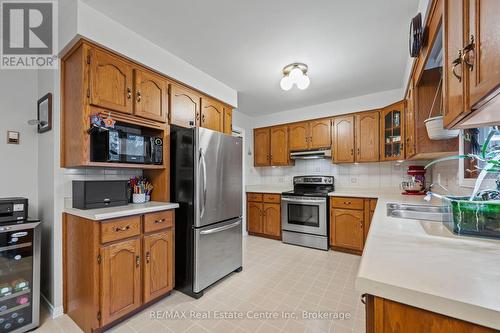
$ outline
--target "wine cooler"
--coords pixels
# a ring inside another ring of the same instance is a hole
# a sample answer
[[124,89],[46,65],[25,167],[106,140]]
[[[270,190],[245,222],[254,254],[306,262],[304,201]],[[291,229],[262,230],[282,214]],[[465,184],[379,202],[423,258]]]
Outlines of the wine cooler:
[[41,226],[40,221],[27,219],[28,200],[21,198],[0,199],[0,333],[24,332],[39,326],[40,275],[40,246]]

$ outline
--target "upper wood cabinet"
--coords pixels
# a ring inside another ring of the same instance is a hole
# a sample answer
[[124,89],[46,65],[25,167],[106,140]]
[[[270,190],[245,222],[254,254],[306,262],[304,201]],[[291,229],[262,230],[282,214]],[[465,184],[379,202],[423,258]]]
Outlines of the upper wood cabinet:
[[225,107],[224,105],[224,120],[223,129],[225,134],[231,135],[232,133],[232,115],[233,111],[232,107],[226,105]]
[[216,131],[223,132],[224,122],[224,110],[223,105],[219,102],[215,100],[208,97],[201,97],[201,127],[207,128]]
[[[444,56],[444,81],[445,101],[447,106],[444,110],[444,123],[446,127],[479,127],[481,123],[485,125],[500,122],[500,116],[495,116],[497,109],[487,105],[493,105],[492,99],[498,100],[500,91],[500,41],[498,37],[498,31],[500,31],[500,2],[493,0],[457,0],[455,1],[444,1],[444,31],[445,35]],[[483,112],[489,114],[484,116]]]
[[332,155],[333,163],[353,163],[355,160],[354,152],[355,144],[355,135],[354,128],[355,124],[354,115],[349,115],[347,116],[340,116],[334,118],[332,131],[333,149]]
[[89,76],[89,87],[87,93],[90,99],[90,104],[99,107],[114,111],[132,114],[133,74],[133,68],[129,63],[107,52],[95,49],[90,49],[87,58],[87,63],[90,67]]
[[393,104],[383,109],[382,110],[380,115],[381,123],[380,142],[381,156],[381,160],[387,161],[390,160],[401,160],[405,158],[404,151],[404,109],[405,111],[404,101]]
[[169,104],[168,103],[168,99],[169,83],[164,77],[145,70],[135,69],[134,72],[134,92],[135,96],[134,101],[134,115],[161,122],[166,122],[167,120]]
[[288,133],[288,126],[277,126],[270,129],[270,146],[271,144],[270,153],[270,159],[271,165],[276,166],[287,165],[289,164]]
[[375,111],[371,112],[365,112],[355,115],[356,143],[356,162],[375,162],[379,161],[379,116],[380,118],[379,111]]
[[289,139],[290,151],[299,151],[311,149],[330,148],[331,146],[331,118],[321,119],[289,124],[289,132],[290,134]]
[[168,230],[161,233],[144,236],[143,245],[144,271],[143,278],[143,292],[144,302],[148,302],[168,292],[173,289],[173,234],[172,230]]
[[415,126],[415,101],[413,81],[411,81],[408,90],[406,100],[406,104],[405,127],[405,147],[406,159],[413,157],[416,153],[416,139],[415,135],[416,131]]
[[289,145],[290,151],[294,151],[307,150],[309,147],[309,122],[302,122],[298,123],[294,123],[289,125],[290,136]]
[[191,90],[175,84],[172,84],[170,90],[171,105],[170,106],[170,124],[185,127],[192,127],[200,125],[200,109],[201,95]]
[[101,280],[102,287],[101,292],[101,317],[102,325],[105,325],[136,309],[141,305],[141,248],[140,239],[136,238],[131,240],[124,241],[101,248],[102,265]]
[[261,166],[268,166],[271,164],[270,153],[270,145],[271,143],[270,130],[271,129],[267,128],[254,129],[254,166],[258,167]]

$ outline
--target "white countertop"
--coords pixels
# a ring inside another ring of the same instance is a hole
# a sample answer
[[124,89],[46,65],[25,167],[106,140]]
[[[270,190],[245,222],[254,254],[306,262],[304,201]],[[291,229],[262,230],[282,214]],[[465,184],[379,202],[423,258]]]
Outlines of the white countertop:
[[95,209],[83,210],[70,207],[65,208],[66,213],[81,217],[86,219],[98,221],[122,217],[142,214],[178,208],[180,204],[174,203],[168,203],[151,201],[143,204],[129,204],[125,206],[114,207]]
[[246,192],[265,193],[270,193],[281,194],[282,192],[289,191],[293,190],[293,186],[283,185],[269,185],[263,184],[265,185],[248,185],[244,188]]
[[[500,240],[494,240],[455,235],[439,222],[411,220],[388,217],[386,211],[386,203],[391,202],[426,204],[421,196],[404,196],[395,190],[382,190],[372,191],[368,190],[364,191],[355,190],[337,191],[329,195],[371,197],[379,199],[373,218],[356,280],[356,288],[361,292],[389,299],[413,306],[496,329],[500,329]],[[440,200],[435,200],[428,204],[441,205]]]

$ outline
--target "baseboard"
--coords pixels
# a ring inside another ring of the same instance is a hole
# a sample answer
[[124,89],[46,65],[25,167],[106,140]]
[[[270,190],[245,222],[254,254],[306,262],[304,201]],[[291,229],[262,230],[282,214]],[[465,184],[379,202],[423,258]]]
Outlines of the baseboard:
[[46,308],[48,309],[50,314],[51,318],[56,318],[63,315],[64,313],[63,308],[62,306],[58,307],[54,307],[52,303],[42,294],[41,295],[41,299]]

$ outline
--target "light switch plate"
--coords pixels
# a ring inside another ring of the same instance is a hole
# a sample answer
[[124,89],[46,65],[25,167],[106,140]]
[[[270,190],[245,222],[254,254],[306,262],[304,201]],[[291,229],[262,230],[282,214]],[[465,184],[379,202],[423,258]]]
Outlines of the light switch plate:
[[19,144],[20,138],[20,133],[16,131],[7,131],[7,144]]

